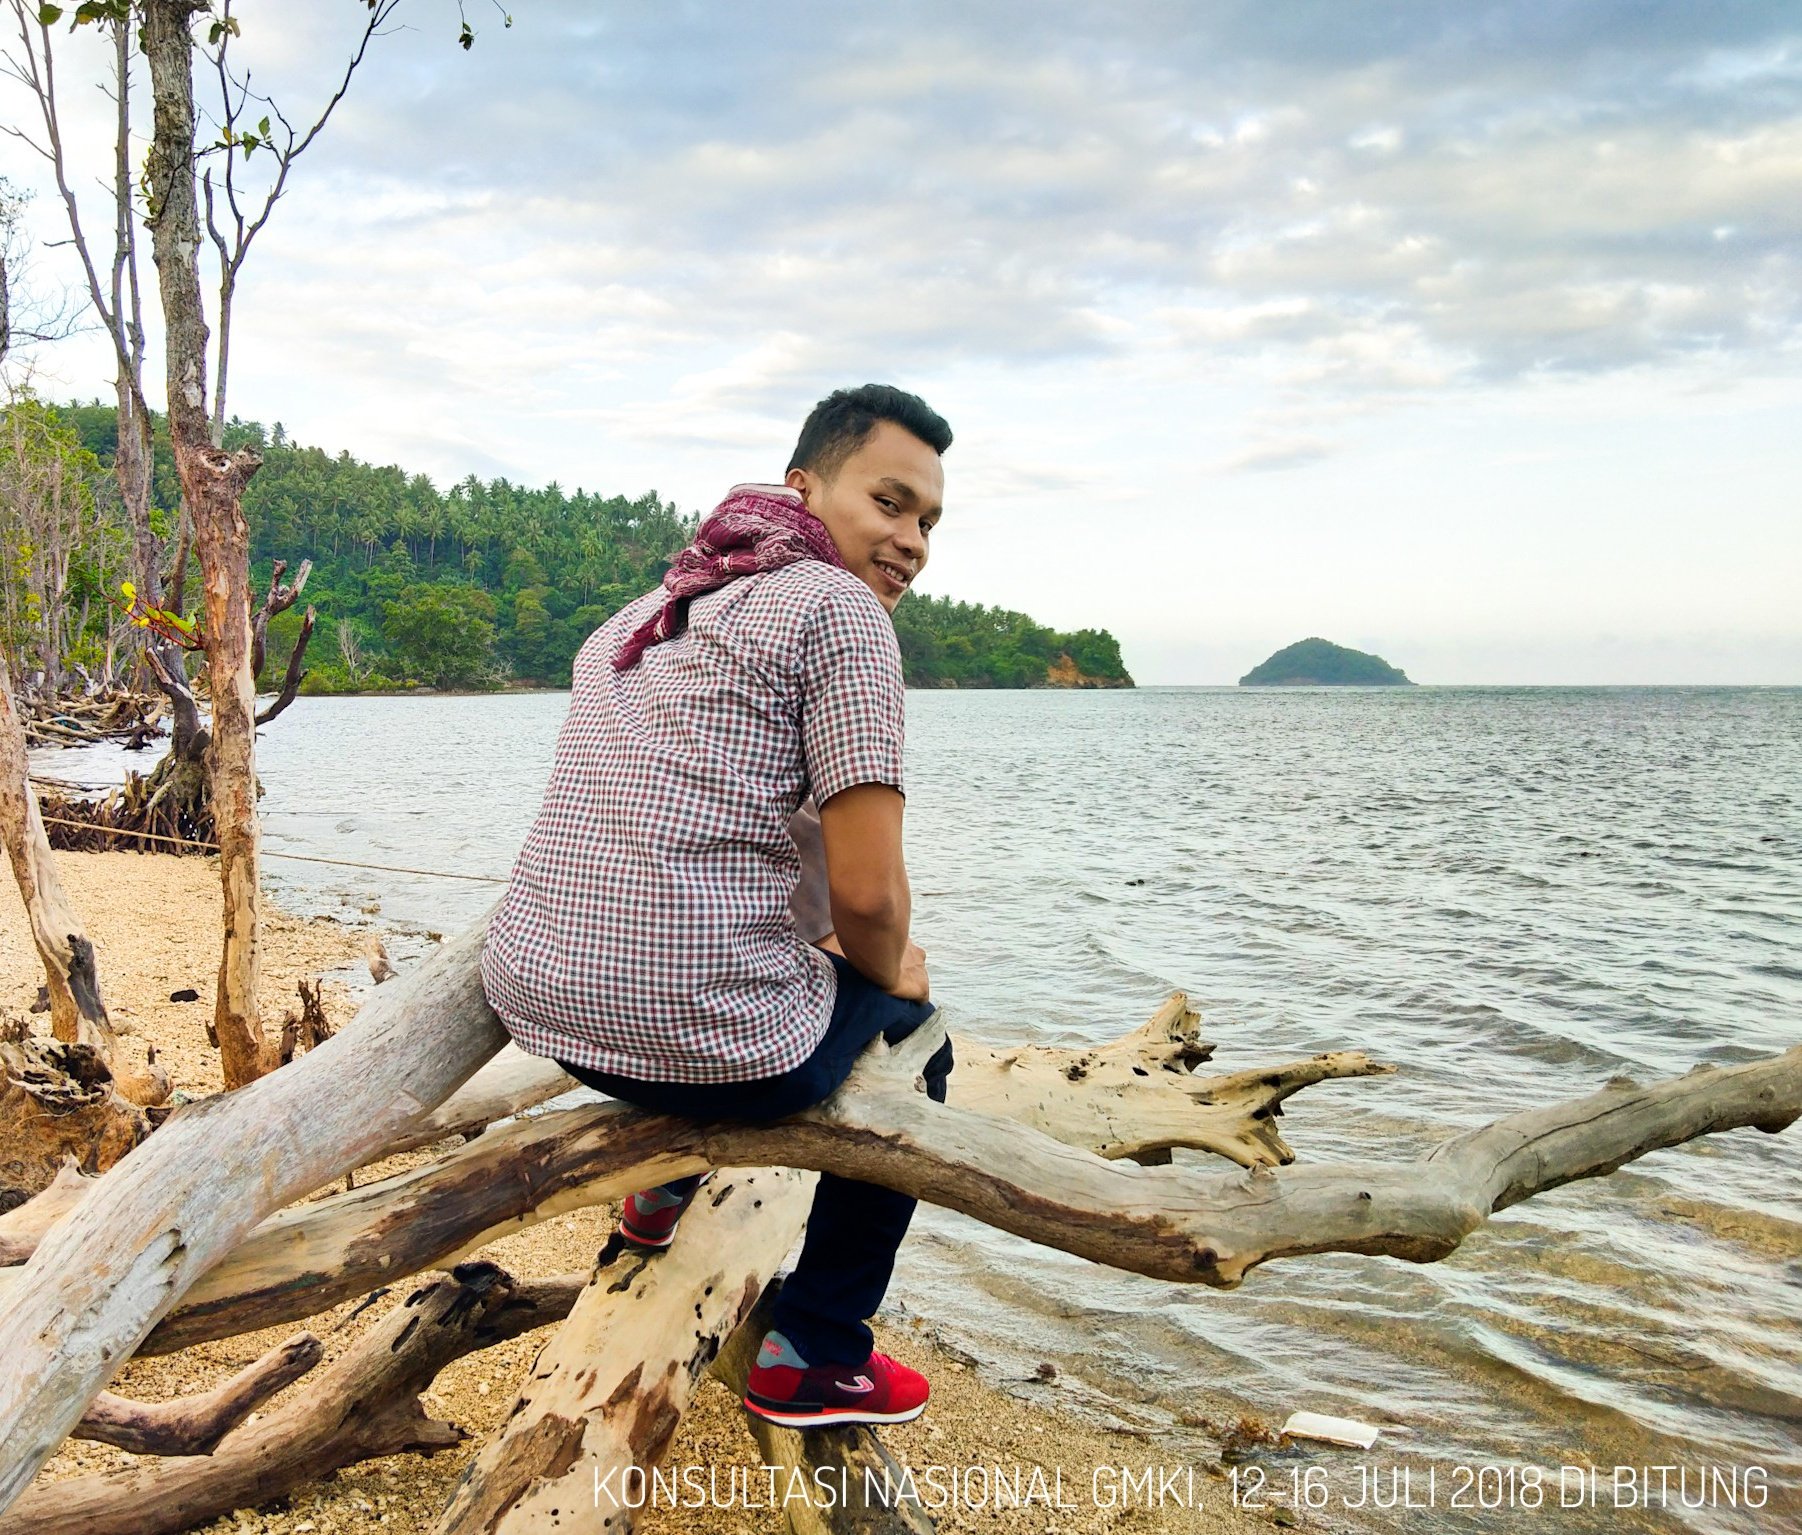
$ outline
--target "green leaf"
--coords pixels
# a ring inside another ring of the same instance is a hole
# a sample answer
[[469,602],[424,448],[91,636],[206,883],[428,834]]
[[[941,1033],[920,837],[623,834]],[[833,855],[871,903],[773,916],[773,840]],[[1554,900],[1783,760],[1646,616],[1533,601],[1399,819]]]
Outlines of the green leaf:
[[473,30],[468,23],[464,22],[461,27],[458,42],[466,52],[472,48],[475,36]]
[[47,27],[53,25],[62,18],[63,10],[59,5],[46,3],[39,6],[37,17],[40,24]]
[[258,133],[262,139],[267,140],[270,134],[271,128],[269,117],[265,116],[260,121],[258,125]]

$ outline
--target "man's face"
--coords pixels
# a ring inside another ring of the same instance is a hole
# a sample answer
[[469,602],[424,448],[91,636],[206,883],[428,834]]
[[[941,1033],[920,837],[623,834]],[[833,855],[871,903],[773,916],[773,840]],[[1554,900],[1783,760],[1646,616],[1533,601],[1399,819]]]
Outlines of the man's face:
[[870,587],[886,610],[892,613],[906,589],[928,562],[930,532],[942,513],[943,477],[941,460],[931,446],[894,422],[880,421],[863,444],[845,459],[829,480],[805,469],[790,470],[785,483],[800,491],[810,511],[825,525],[847,568]]

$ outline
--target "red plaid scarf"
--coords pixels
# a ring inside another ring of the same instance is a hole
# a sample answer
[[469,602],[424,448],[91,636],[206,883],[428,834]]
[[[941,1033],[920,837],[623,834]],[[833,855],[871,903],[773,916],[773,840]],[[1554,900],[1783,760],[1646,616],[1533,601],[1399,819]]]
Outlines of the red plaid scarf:
[[615,669],[624,671],[635,665],[647,648],[677,634],[685,623],[688,604],[694,597],[717,589],[742,576],[779,569],[799,561],[814,560],[843,568],[843,561],[824,525],[807,510],[798,492],[787,487],[747,484],[734,487],[721,504],[700,523],[694,542],[679,554],[661,583],[669,595],[656,614],[629,637],[614,659]]

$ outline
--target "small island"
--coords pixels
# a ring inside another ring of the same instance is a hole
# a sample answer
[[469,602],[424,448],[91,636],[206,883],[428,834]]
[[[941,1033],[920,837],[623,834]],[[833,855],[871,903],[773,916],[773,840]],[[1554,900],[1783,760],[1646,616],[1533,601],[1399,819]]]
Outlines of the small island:
[[1239,679],[1239,686],[1414,686],[1405,673],[1377,656],[1338,645],[1318,637],[1310,637],[1283,648]]

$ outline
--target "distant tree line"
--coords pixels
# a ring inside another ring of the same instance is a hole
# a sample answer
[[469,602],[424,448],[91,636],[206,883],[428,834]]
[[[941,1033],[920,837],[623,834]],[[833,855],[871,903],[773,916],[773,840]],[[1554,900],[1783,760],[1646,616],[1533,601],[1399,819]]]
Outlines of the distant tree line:
[[[635,498],[469,477],[441,492],[428,477],[295,443],[282,429],[233,419],[225,430],[225,446],[256,445],[265,459],[244,497],[256,569],[266,572],[274,559],[314,562],[305,600],[320,611],[320,631],[309,654],[309,692],[381,691],[413,686],[480,688],[516,683],[567,686],[575,651],[608,616],[660,582],[672,556],[693,536],[695,520],[652,492]],[[1104,630],[1058,633],[1015,611],[910,594],[896,611],[896,626],[909,686],[1010,687],[1045,686],[1052,667],[1071,664],[1086,677],[1117,681],[1126,677],[1116,641]],[[59,413],[92,463],[111,459],[115,416],[111,404],[64,406]],[[180,492],[166,443],[159,431],[154,480],[155,515],[171,522]],[[291,610],[270,624],[267,666],[273,670],[286,655],[300,613]]]

